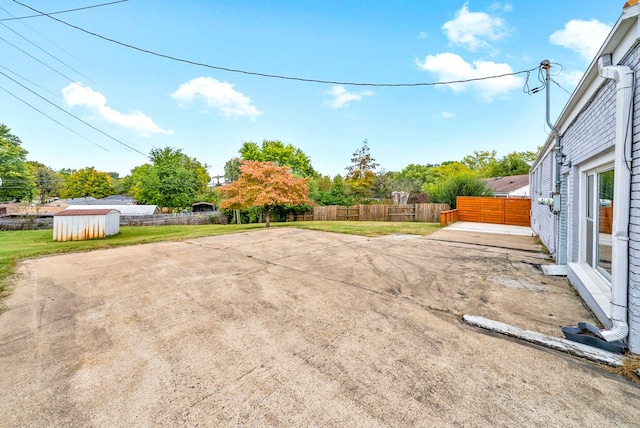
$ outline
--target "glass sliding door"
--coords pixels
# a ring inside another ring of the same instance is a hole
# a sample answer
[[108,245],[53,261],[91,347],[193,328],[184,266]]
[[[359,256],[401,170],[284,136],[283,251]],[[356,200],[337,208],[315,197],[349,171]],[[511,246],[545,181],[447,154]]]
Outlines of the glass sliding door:
[[612,256],[613,205],[614,173],[613,169],[586,174],[585,223],[586,227],[585,234],[585,260],[588,265],[602,275],[607,281],[611,281]]
[[613,205],[614,173],[613,170],[598,173],[598,201],[599,205],[597,230],[598,234],[597,259],[597,268],[609,281],[611,278],[612,254]]
[[586,193],[586,261],[593,269],[594,267],[595,225],[596,223],[595,218],[596,209],[595,208],[595,174],[587,174]]

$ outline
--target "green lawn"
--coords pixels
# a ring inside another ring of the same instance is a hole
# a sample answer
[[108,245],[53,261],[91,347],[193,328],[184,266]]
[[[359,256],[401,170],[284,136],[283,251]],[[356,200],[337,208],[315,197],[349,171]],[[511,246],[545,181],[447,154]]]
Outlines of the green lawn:
[[[240,232],[264,228],[264,224],[245,224],[243,225],[207,225],[122,227],[118,235],[96,240],[57,242],[52,241],[52,230],[10,231],[0,231],[0,300],[9,294],[9,277],[13,274],[16,263],[21,260],[55,254],[84,251],[164,241],[173,241]],[[390,234],[405,234],[428,235],[439,228],[439,224],[432,223],[388,222],[311,222],[271,223],[272,227],[294,227],[311,230],[358,235],[372,237]]]

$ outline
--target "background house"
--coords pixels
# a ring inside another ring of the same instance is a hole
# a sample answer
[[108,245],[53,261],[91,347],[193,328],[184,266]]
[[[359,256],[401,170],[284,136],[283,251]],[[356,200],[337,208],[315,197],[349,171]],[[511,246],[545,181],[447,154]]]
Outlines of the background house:
[[602,333],[608,341],[624,340],[633,353],[640,354],[640,180],[634,177],[640,176],[640,135],[633,132],[634,124],[639,123],[640,105],[633,93],[639,93],[640,43],[639,5],[635,4],[625,9],[564,108],[542,150],[532,167],[530,175],[532,206],[531,226],[556,259],[557,264],[565,268],[567,277],[606,328]]
[[85,197],[69,199],[60,199],[54,202],[58,204],[75,205],[137,205],[137,199],[128,196],[118,195],[111,195],[113,196],[108,196],[101,199],[97,199],[92,197]]
[[494,196],[499,197],[529,197],[529,174],[523,174],[525,175],[520,175],[501,177],[487,178],[485,181],[488,187],[494,192]]

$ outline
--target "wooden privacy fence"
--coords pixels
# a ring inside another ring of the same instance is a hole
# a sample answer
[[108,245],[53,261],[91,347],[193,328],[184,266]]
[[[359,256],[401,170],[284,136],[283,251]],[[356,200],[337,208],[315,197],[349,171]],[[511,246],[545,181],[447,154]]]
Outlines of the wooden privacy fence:
[[374,221],[415,222],[439,222],[440,216],[440,212],[451,209],[448,204],[429,204],[391,205],[383,205],[385,204],[371,205],[341,206],[318,206],[314,207],[313,216],[313,221]]
[[442,211],[440,214],[440,227],[444,227],[449,225],[458,221],[458,211],[459,210],[455,209],[454,210]]
[[505,198],[483,197],[468,197],[458,196],[457,201],[458,220],[463,221],[489,223],[524,226],[530,226],[530,220],[531,200],[523,198]]

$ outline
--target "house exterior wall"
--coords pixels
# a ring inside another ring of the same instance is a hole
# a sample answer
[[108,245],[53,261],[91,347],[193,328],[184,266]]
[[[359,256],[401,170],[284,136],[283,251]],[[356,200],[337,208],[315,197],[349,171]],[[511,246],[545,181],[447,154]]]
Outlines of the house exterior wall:
[[[590,98],[578,101],[579,111],[570,111],[571,122],[558,124],[562,134],[562,150],[566,157],[561,173],[566,185],[562,206],[565,216],[549,214],[548,207],[536,204],[537,197],[548,197],[548,189],[553,188],[553,173],[554,151],[549,150],[537,160],[531,173],[532,197],[534,204],[532,208],[532,227],[553,255],[558,256],[556,248],[563,232],[566,232],[568,273],[568,278],[594,313],[606,327],[610,327],[610,288],[593,286],[599,281],[593,270],[585,269],[584,257],[584,239],[583,222],[586,193],[585,177],[587,172],[612,167],[616,138],[616,109],[617,97],[615,80],[598,78],[588,84],[596,90],[590,93]],[[640,353],[640,67],[639,43],[628,44],[626,53],[616,53],[619,59],[613,64],[630,66],[635,74],[633,119],[632,168],[631,199],[629,237],[628,320],[630,332],[626,342],[633,353]]]
[[[564,133],[562,141],[563,153],[567,155],[565,165],[560,172],[566,176],[568,186],[572,188],[567,192],[567,202],[563,207],[567,212],[566,236],[567,242],[567,263],[577,262],[579,257],[580,228],[579,203],[583,200],[580,196],[581,188],[581,169],[587,162],[596,160],[599,156],[614,149],[615,135],[616,83],[611,80],[605,80],[595,95],[576,119]],[[572,166],[568,166],[567,161],[570,161]]]
[[640,347],[640,66],[638,62],[640,58],[640,45],[636,44],[629,57],[627,63],[634,69],[635,77],[635,92],[633,114],[633,135],[632,158],[632,168],[629,235],[629,273],[628,296],[628,319],[630,330],[628,342],[630,349],[638,354]]
[[554,150],[549,150],[542,159],[531,172],[530,177],[530,185],[532,205],[531,226],[534,231],[553,257],[556,257],[556,245],[557,241],[556,236],[556,217],[547,205],[542,205],[537,202],[539,198],[548,198],[553,191],[554,184],[552,176],[554,157]]

